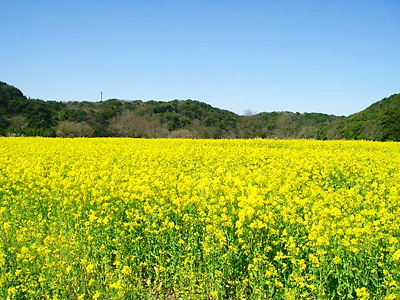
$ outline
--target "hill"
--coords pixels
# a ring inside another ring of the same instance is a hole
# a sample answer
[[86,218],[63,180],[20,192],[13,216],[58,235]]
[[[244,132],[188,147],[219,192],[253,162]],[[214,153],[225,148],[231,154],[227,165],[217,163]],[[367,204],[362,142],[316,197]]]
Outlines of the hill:
[[389,140],[400,141],[400,94],[395,94],[373,104],[363,111],[351,115],[343,120],[338,127],[341,136],[346,139],[363,139],[383,141]]
[[48,101],[27,98],[20,90],[0,81],[0,135],[46,136],[75,137],[81,136],[94,137],[110,136],[119,137],[141,137],[150,138],[154,137],[207,138],[277,138],[348,139],[391,140],[400,141],[400,94],[393,95],[374,104],[362,111],[347,117],[343,117],[319,113],[267,112],[251,115],[240,116],[232,112],[214,107],[208,104],[194,100],[152,101],[145,102],[140,100],[129,101],[114,99],[98,102],[64,102]]

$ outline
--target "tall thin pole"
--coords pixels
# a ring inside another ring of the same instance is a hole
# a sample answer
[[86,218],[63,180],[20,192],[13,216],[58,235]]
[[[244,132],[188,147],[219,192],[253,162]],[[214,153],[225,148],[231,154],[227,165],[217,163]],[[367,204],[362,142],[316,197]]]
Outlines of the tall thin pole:
[[103,92],[101,90],[101,102],[103,98]]

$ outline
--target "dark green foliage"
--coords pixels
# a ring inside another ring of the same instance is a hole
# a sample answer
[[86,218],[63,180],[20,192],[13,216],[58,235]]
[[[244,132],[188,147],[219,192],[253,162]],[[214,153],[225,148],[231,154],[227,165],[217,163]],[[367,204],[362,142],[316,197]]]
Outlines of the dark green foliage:
[[268,127],[267,122],[259,115],[249,115],[247,116],[242,116],[239,120],[237,126],[238,136],[241,138],[249,138],[262,137],[266,137],[266,131]]
[[[23,95],[21,91],[0,81],[0,134],[3,135],[9,134],[13,135],[42,136],[55,136],[55,127],[57,124],[57,114],[66,106],[62,102],[46,101],[34,99],[28,99]],[[14,128],[10,120],[14,117],[20,115],[22,115],[26,122],[25,126]]]
[[146,102],[144,106],[141,110],[144,113],[149,113],[160,119],[163,123],[167,123],[171,131],[174,130],[186,128],[190,128],[194,120],[197,121],[204,126],[217,128],[222,132],[231,130],[235,128],[238,120],[239,116],[232,112],[215,108],[205,103],[188,99],[183,101],[176,100],[168,102],[164,102],[152,101]]
[[258,115],[264,122],[263,132],[262,137],[287,138],[303,138],[322,139],[326,139],[327,126],[333,122],[342,119],[341,117],[319,113],[307,113],[277,112],[267,113],[265,112]]
[[207,138],[253,138],[257,137],[268,138],[357,139],[366,139],[384,141],[389,140],[400,141],[400,94],[393,95],[372,105],[365,110],[347,117],[341,117],[319,113],[265,112],[254,115],[240,116],[232,112],[216,108],[208,104],[193,100],[175,100],[167,102],[155,101],[143,102],[139,100],[131,101],[112,99],[100,102],[69,102],[65,103],[26,98],[20,90],[0,81],[0,135],[51,136],[95,136],[99,137],[114,136],[147,137],[184,137]]
[[0,136],[6,134],[6,128],[10,126],[12,124],[9,121],[0,115]]
[[348,139],[364,139],[384,141],[390,140],[395,141],[400,141],[400,94],[395,94],[391,96],[373,104],[366,109],[358,113],[352,115],[346,118],[340,123],[339,128],[342,137]]
[[62,109],[57,115],[57,117],[56,117],[58,121],[69,121],[82,122],[86,120],[87,118],[87,113],[84,111],[80,110]]
[[8,127],[11,123],[6,119],[4,117],[0,116],[0,128],[4,128]]
[[18,89],[12,86],[0,81],[0,113],[4,113],[7,111],[9,104],[9,100],[14,99],[22,98],[24,97],[22,92]]

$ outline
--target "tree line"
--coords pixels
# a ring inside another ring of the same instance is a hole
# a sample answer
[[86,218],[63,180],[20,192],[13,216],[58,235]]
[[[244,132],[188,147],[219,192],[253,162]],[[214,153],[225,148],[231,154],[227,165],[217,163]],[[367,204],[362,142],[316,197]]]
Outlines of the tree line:
[[213,107],[208,104],[193,100],[175,100],[167,102],[157,101],[127,101],[114,99],[98,102],[81,101],[67,102],[48,101],[27,98],[20,90],[0,81],[0,135],[7,136],[87,137],[125,137],[148,138],[276,138],[290,139],[299,138],[324,139],[359,139],[382,140],[400,140],[400,94],[394,95],[378,102],[363,111],[348,117],[343,117],[319,113],[265,112],[254,114],[238,115],[229,111]]

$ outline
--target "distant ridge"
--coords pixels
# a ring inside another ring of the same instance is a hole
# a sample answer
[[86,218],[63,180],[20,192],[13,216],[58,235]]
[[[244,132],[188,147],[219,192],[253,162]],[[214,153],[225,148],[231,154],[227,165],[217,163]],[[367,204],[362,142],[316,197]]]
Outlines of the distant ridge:
[[0,135],[6,136],[97,137],[136,137],[153,138],[157,137],[180,138],[256,138],[254,137],[291,139],[298,138],[323,139],[361,139],[385,141],[389,140],[400,141],[400,94],[396,94],[375,103],[366,109],[347,117],[336,116],[320,113],[264,112],[258,114],[240,116],[230,111],[217,108],[205,103],[193,100],[153,101],[144,102],[139,100],[131,101],[112,99],[100,102],[67,102],[45,101],[38,99],[27,99],[19,89],[0,81]]

